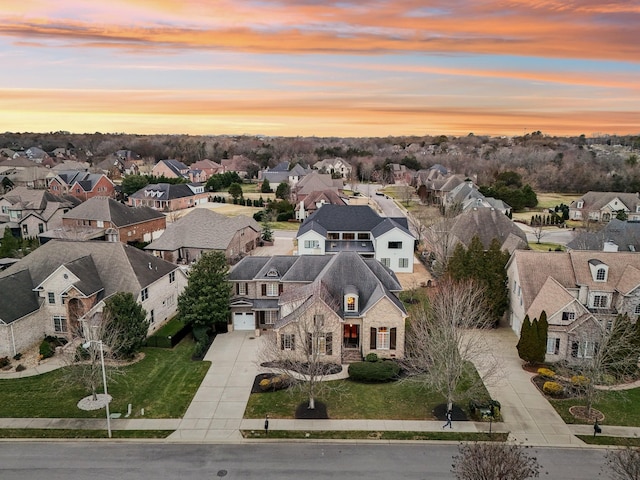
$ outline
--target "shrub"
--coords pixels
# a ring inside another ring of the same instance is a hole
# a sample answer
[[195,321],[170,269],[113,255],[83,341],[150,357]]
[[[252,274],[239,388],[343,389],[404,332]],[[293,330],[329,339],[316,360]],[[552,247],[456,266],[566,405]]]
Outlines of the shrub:
[[552,381],[548,381],[544,383],[543,387],[543,391],[548,394],[553,395],[557,395],[563,392],[563,387],[557,382]]
[[375,362],[379,361],[379,358],[377,354],[375,353],[368,353],[365,358],[366,362]]
[[41,356],[42,354],[42,358],[48,358],[53,356],[55,351],[50,342],[46,339],[45,338],[40,345],[39,350]]
[[547,368],[539,368],[537,371],[537,373],[543,377],[548,378],[554,378],[555,376],[555,372]]
[[10,361],[8,357],[4,356],[6,357],[0,357],[0,368],[3,368],[9,365],[10,365]]
[[584,376],[580,375],[575,375],[571,377],[571,382],[574,387],[582,387],[586,386],[590,383],[590,379]]
[[501,404],[496,400],[491,399],[487,400],[483,400],[471,399],[469,402],[469,410],[473,416],[479,420],[486,419],[490,417],[497,420],[500,416],[500,412]]
[[355,381],[366,382],[388,382],[396,379],[400,371],[400,367],[396,362],[390,361],[379,361],[377,362],[358,362],[349,365],[348,373],[350,378]]
[[261,390],[266,391],[275,391],[284,389],[288,387],[292,382],[292,378],[288,375],[284,374],[280,374],[269,378],[262,379],[259,383]]
[[16,353],[18,354],[14,355],[13,359],[16,360],[20,360],[22,357],[22,353]]
[[16,368],[16,372],[20,372],[26,370],[26,367],[22,364],[18,364]]

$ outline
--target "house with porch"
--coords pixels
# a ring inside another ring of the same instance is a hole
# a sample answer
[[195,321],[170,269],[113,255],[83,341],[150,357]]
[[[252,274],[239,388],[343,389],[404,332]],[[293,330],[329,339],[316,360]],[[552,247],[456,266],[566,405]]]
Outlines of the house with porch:
[[237,330],[273,330],[276,342],[285,350],[296,352],[296,343],[307,339],[298,338],[300,323],[306,324],[306,316],[313,314],[322,327],[305,333],[323,337],[316,339],[320,354],[325,356],[327,362],[344,363],[360,360],[369,353],[375,353],[382,358],[403,358],[406,310],[396,294],[403,289],[394,274],[373,258],[364,258],[356,253],[343,251],[335,255],[303,256],[245,257],[230,271],[228,279],[233,285],[230,327]]
[[128,197],[128,204],[134,207],[146,206],[155,210],[168,212],[193,207],[197,205],[207,203],[208,199],[208,195],[203,184],[174,184],[160,183],[158,184],[149,184]]
[[0,271],[0,356],[13,356],[39,343],[47,335],[63,337],[70,341],[80,335],[80,326],[83,320],[101,312],[106,299],[118,292],[130,292],[146,311],[149,322],[149,333],[154,332],[177,313],[177,298],[187,284],[187,276],[178,266],[130,246],[117,242],[51,240],[5,270]]
[[509,324],[518,336],[524,319],[528,315],[531,320],[539,317],[544,310],[549,324],[546,357],[546,362],[573,361],[592,356],[595,348],[593,332],[610,328],[618,316],[627,314],[633,322],[640,314],[640,254],[625,252],[581,251],[559,252],[539,252],[527,250],[516,250],[507,264],[510,309],[509,314]]

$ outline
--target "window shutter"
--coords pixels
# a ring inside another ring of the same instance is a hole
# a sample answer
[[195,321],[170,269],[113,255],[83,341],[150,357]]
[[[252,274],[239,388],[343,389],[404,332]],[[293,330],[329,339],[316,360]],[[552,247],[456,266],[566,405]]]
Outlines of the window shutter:
[[284,334],[281,334],[280,337],[281,343],[280,341],[281,350],[284,350]]
[[327,333],[325,337],[326,347],[326,355],[333,355],[332,348],[332,333]]
[[371,327],[370,332],[370,348],[371,350],[375,350],[376,348],[376,339],[377,331],[375,327]]
[[571,355],[573,358],[577,358],[578,356],[579,342],[575,341],[573,341],[571,347]]
[[390,329],[390,349],[392,350],[396,350],[396,343],[397,327],[396,329],[395,327]]
[[560,345],[560,338],[556,338],[555,341],[555,346],[554,353],[557,354],[559,353]]
[[291,349],[292,351],[295,350],[295,336],[293,333],[291,336]]
[[313,338],[311,333],[307,333],[307,346],[306,344],[308,354],[312,354],[313,352]]
[[266,284],[261,284],[261,292],[262,296],[266,296]]
[[279,283],[281,284],[278,284],[278,290],[280,296],[283,292],[283,284]]
[[237,283],[235,284],[236,288],[236,295],[239,295],[240,288],[238,287],[240,287],[239,283]]

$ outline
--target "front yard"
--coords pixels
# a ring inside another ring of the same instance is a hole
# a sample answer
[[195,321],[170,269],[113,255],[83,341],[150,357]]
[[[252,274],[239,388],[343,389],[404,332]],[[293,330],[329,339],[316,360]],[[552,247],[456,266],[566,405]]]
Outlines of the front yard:
[[[111,412],[126,414],[129,402],[132,404],[132,418],[141,418],[140,411],[144,409],[144,418],[178,418],[183,415],[208,369],[211,362],[195,362],[191,360],[194,344],[190,336],[172,349],[143,348],[144,358],[140,361],[122,369],[125,374],[108,381],[108,390],[113,399],[110,408]],[[65,370],[74,368],[70,366],[42,375],[17,379],[0,379],[0,417],[15,418],[100,418],[104,416],[104,410],[88,411],[80,410],[77,406],[78,401],[88,395],[84,390],[66,381]]]
[[[640,388],[636,388],[630,390],[601,392],[596,402],[594,402],[593,407],[603,413],[605,417],[601,424],[605,425],[630,426],[636,427],[640,425],[640,392]],[[573,406],[580,405],[584,405],[584,400],[577,398],[572,398],[563,400],[549,399],[549,401],[567,424],[580,424],[591,423],[574,418],[568,410]]]

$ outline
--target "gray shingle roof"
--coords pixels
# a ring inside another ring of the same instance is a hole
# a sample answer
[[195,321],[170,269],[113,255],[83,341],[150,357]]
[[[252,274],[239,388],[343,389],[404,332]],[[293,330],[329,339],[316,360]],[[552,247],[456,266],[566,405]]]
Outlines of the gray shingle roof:
[[327,231],[371,232],[381,224],[386,223],[388,225],[380,227],[388,229],[395,227],[405,230],[407,234],[411,235],[408,230],[406,218],[396,218],[380,217],[371,207],[364,205],[336,205],[328,204],[319,209],[305,220],[298,231],[298,237],[310,230],[319,231],[324,237]]
[[640,222],[630,222],[613,219],[608,223],[599,232],[585,232],[579,235],[566,245],[568,248],[574,250],[603,250],[605,242],[611,242],[617,246],[619,251],[625,251],[640,252]]
[[160,183],[158,184],[149,184],[131,195],[132,198],[147,198],[146,192],[157,192],[161,193],[155,197],[159,200],[164,200],[164,201],[173,199],[187,197],[195,195],[193,191],[189,186],[189,184],[174,184]]
[[[120,291],[129,292],[137,296],[142,289],[178,268],[173,264],[135,248],[118,242],[51,240],[15,264],[0,273],[0,286],[9,277],[27,270],[32,283],[27,289],[31,291],[62,265],[66,265],[82,275],[79,287],[87,291],[96,291],[101,283],[104,290],[104,298]],[[5,312],[18,296],[28,296],[28,293],[15,291],[14,295],[0,303],[0,312]],[[85,260],[77,261],[89,257],[94,266]]]
[[151,250],[174,251],[184,247],[197,248],[212,250],[226,250],[237,231],[248,227],[258,232],[262,231],[260,225],[252,218],[245,216],[229,217],[204,208],[197,208],[191,210],[188,214],[182,217],[174,223],[169,225],[163,234],[144,249]]
[[526,248],[528,244],[525,233],[511,220],[504,214],[500,211],[488,208],[480,208],[467,211],[462,213],[456,217],[451,228],[451,234],[460,242],[468,247],[473,237],[477,235],[485,248],[489,248],[494,238],[498,240],[502,249],[506,249],[506,244],[513,246],[514,242],[514,237],[522,240],[517,248]]
[[39,309],[40,305],[40,300],[37,293],[33,291],[33,283],[28,269],[24,269],[0,278],[0,324],[9,324]]
[[119,227],[141,223],[147,221],[163,218],[163,214],[145,206],[137,207],[130,207],[108,197],[94,197],[82,203],[65,214],[63,218],[71,219],[94,220],[108,221]]

